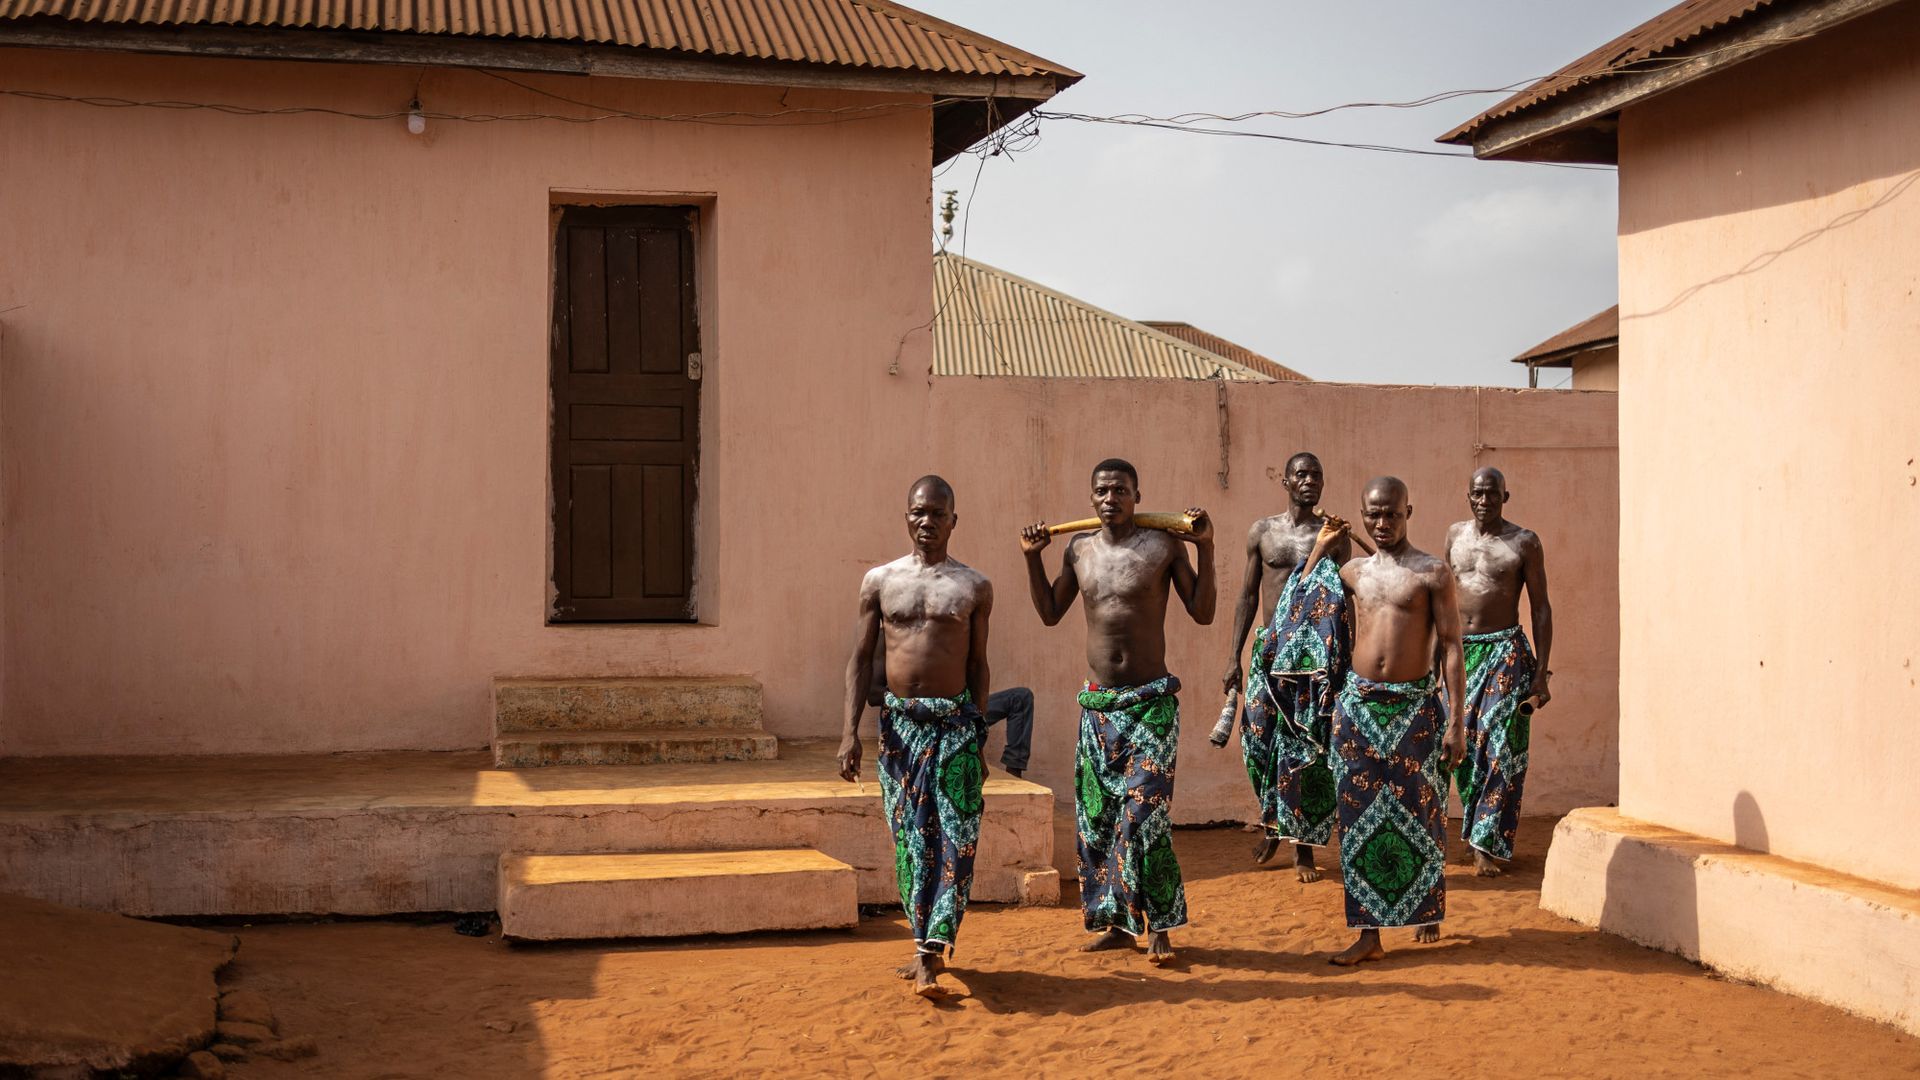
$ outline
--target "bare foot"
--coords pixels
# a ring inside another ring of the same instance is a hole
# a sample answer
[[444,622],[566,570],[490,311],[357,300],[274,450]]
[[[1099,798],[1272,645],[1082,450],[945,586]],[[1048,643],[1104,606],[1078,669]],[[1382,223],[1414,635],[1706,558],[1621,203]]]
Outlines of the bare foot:
[[1479,849],[1473,849],[1474,863],[1478,876],[1489,878],[1500,876],[1504,871],[1497,861]]
[[1355,943],[1345,950],[1329,959],[1330,963],[1338,966],[1352,967],[1364,962],[1383,959],[1385,955],[1377,929],[1362,930]]
[[1434,943],[1440,938],[1440,929],[1438,923],[1422,925],[1416,928],[1414,940],[1419,943]]
[[1254,858],[1256,865],[1264,865],[1270,863],[1276,856],[1281,846],[1281,841],[1279,837],[1271,833],[1266,833],[1254,852]]
[[1175,956],[1167,931],[1156,931],[1151,933],[1146,959],[1149,964],[1156,966],[1165,966],[1173,962]]
[[937,976],[945,968],[941,957],[935,953],[918,953],[910,966],[913,970],[913,993],[924,998],[935,998],[944,997],[946,992],[936,981]]
[[1133,936],[1119,929],[1109,929],[1083,946],[1081,951],[1094,952],[1123,948],[1131,948],[1134,944]]
[[1321,880],[1322,873],[1315,864],[1312,848],[1307,845],[1296,845],[1296,854],[1294,866],[1297,872],[1298,880],[1302,883],[1309,883]]

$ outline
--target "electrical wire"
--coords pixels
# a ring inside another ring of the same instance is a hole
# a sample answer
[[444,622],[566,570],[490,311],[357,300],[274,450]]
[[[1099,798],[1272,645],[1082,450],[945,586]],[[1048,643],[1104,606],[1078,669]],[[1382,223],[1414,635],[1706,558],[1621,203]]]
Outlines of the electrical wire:
[[[1002,130],[998,124],[998,98],[945,97],[927,100],[830,107],[803,107],[761,111],[734,110],[673,114],[650,114],[618,109],[549,91],[497,72],[477,68],[479,73],[537,95],[591,111],[588,115],[542,112],[464,113],[408,107],[383,111],[359,111],[322,106],[257,107],[229,103],[136,99],[105,95],[71,95],[25,88],[0,88],[0,95],[34,101],[119,109],[202,110],[238,117],[316,115],[367,121],[388,121],[416,115],[431,121],[480,124],[548,121],[572,124],[590,124],[616,120],[732,126],[805,126],[854,122],[910,110],[929,110],[971,101],[985,102],[991,135],[967,152],[987,156],[1014,156],[1038,145],[1042,120],[1153,128],[1219,137],[1249,138],[1300,145],[1428,157],[1474,159],[1472,152],[1284,135],[1273,132],[1197,126],[1204,123],[1238,124],[1267,119],[1303,119],[1360,109],[1414,109],[1464,97],[1502,93],[1555,82],[1570,84],[1602,77],[1655,71],[1724,54],[1771,48],[1813,36],[1770,37],[1681,56],[1649,56],[1622,64],[1578,72],[1549,75],[1490,88],[1445,90],[1403,101],[1355,101],[1308,110],[1259,110],[1232,114],[1190,111],[1164,116],[1130,113],[1103,115],[1033,109]],[[1557,162],[1519,162],[1575,169],[1606,169],[1610,166]]]

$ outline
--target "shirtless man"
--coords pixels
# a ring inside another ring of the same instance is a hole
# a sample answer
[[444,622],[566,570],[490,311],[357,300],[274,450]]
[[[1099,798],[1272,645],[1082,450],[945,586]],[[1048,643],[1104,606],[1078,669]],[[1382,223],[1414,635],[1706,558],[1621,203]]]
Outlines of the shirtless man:
[[863,750],[857,727],[873,681],[876,642],[881,642],[889,684],[880,721],[879,780],[894,842],[899,890],[915,943],[914,960],[897,970],[921,997],[938,997],[943,952],[951,949],[970,895],[986,770],[982,753],[985,725],[976,705],[988,699],[990,674],[986,651],[993,595],[985,576],[948,556],[948,542],[957,521],[954,492],[944,479],[929,475],[916,482],[909,491],[905,517],[912,553],[869,571],[861,584],[856,643],[846,671],[845,732],[839,752],[840,775],[851,783],[859,778]]
[[[1351,660],[1332,723],[1342,867],[1349,927],[1361,930],[1357,941],[1330,961],[1347,967],[1384,957],[1379,931],[1383,926],[1414,926],[1418,942],[1436,941],[1445,907],[1446,775],[1463,757],[1461,634],[1454,579],[1445,562],[1410,546],[1406,532],[1412,509],[1405,484],[1395,477],[1370,481],[1363,498],[1363,517],[1378,554],[1347,563],[1340,573],[1356,618]],[[1330,518],[1317,540],[1312,562],[1324,556],[1345,530],[1345,523]],[[1447,701],[1443,709],[1432,668],[1437,651],[1444,671]]]
[[[1547,665],[1552,643],[1552,618],[1542,544],[1537,534],[1504,519],[1504,506],[1510,497],[1503,474],[1490,466],[1473,473],[1467,497],[1474,520],[1452,524],[1447,535],[1447,559],[1458,582],[1465,651],[1465,726],[1469,754],[1455,774],[1464,810],[1463,833],[1472,850],[1479,875],[1489,877],[1502,873],[1500,863],[1511,859],[1528,761],[1531,713],[1550,701]],[[1538,642],[1538,663],[1518,622],[1521,589],[1527,593],[1533,630]]]
[[[1349,540],[1343,533],[1327,552],[1331,563],[1317,582],[1302,573],[1322,526],[1317,509],[1324,481],[1321,463],[1313,453],[1302,451],[1289,458],[1281,480],[1291,499],[1288,510],[1255,522],[1248,533],[1246,570],[1234,617],[1230,666],[1222,683],[1228,694],[1245,685],[1241,744],[1266,833],[1254,856],[1257,864],[1270,863],[1284,841],[1293,841],[1297,877],[1303,884],[1321,879],[1312,848],[1329,843],[1334,817],[1333,777],[1327,755],[1332,699],[1340,684],[1336,660],[1343,660],[1344,602],[1337,581],[1338,568],[1352,556]],[[1239,658],[1257,613],[1265,620],[1255,633],[1250,672],[1244,675]]]
[[1212,526],[1204,511],[1193,507],[1194,531],[1183,539],[1194,545],[1198,568],[1190,565],[1180,541],[1166,532],[1139,528],[1133,519],[1140,492],[1137,471],[1125,460],[1109,459],[1094,466],[1090,501],[1102,524],[1099,531],[1075,535],[1067,544],[1060,575],[1049,582],[1042,553],[1051,541],[1045,522],[1027,526],[1022,535],[1032,601],[1045,626],[1057,625],[1080,595],[1085,597],[1088,661],[1092,676],[1078,696],[1082,711],[1076,766],[1077,850],[1085,928],[1098,936],[1086,946],[1088,952],[1132,945],[1141,935],[1149,936],[1148,963],[1163,965],[1174,959],[1167,933],[1187,922],[1184,888],[1171,840],[1170,806],[1173,793],[1178,732],[1178,680],[1166,671],[1164,622],[1169,592],[1176,592],[1195,623],[1209,625],[1216,606]]

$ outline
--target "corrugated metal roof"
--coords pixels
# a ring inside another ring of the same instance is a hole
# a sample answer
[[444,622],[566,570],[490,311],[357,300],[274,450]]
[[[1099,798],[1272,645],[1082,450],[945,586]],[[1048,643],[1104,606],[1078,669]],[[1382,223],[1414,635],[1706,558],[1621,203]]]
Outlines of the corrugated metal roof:
[[1244,346],[1184,322],[1147,320],[1141,320],[1142,324],[1167,334],[1188,344],[1227,358],[1278,381],[1314,381],[1303,374],[1286,367]]
[[1557,334],[1514,358],[1513,362],[1539,364],[1559,359],[1564,355],[1599,347],[1617,342],[1619,331],[1619,306],[1615,305]]
[[1188,344],[1155,329],[990,266],[950,253],[934,257],[934,372],[939,375],[1168,378],[1270,381],[1269,377],[1229,359]]
[[885,0],[0,0],[0,19],[50,18],[95,25],[209,26],[362,31],[471,36],[616,45],[720,57],[974,75],[1057,75],[1078,78],[1078,73],[998,41]]
[[1492,121],[1506,117],[1577,88],[1602,80],[1637,62],[1659,55],[1769,7],[1785,6],[1786,0],[1686,0],[1555,72],[1439,138],[1442,143],[1471,144],[1475,131]]

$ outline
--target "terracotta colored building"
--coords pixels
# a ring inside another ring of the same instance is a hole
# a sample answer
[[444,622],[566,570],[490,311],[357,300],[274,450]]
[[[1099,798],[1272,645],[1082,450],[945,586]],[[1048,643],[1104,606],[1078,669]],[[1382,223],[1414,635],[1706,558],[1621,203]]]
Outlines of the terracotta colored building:
[[[766,611],[813,565],[826,523],[785,507],[774,544],[752,522],[774,491],[837,485],[859,440],[819,438],[918,407],[908,381],[883,377],[893,360],[925,368],[929,170],[1079,78],[1067,68],[886,2],[538,5],[476,16],[455,4],[285,9],[271,19],[211,6],[61,4],[0,4],[0,61],[23,96],[0,97],[0,134],[12,163],[0,229],[8,499],[3,545],[14,626],[34,625],[6,651],[0,743],[4,754],[213,753],[464,747],[485,742],[489,687],[473,674],[725,673],[811,667],[815,657]],[[799,711],[788,682],[768,687],[774,712]],[[104,100],[195,102],[195,108],[103,107]]]
[[[902,551],[900,499],[915,476],[939,471],[961,492],[956,554],[1003,584],[993,634],[996,681],[1034,687],[1039,711],[1030,781],[989,780],[976,898],[1045,900],[1051,879],[1053,794],[1068,783],[1084,643],[1078,623],[1049,630],[1019,604],[1018,524],[1083,513],[1089,464],[1116,453],[1139,463],[1150,507],[1207,505],[1221,526],[1221,588],[1238,586],[1237,538],[1283,503],[1276,470],[1303,446],[1327,463],[1330,507],[1350,513],[1367,476],[1402,474],[1423,501],[1415,541],[1437,545],[1476,464],[1500,464],[1557,562],[1556,717],[1535,736],[1529,806],[1542,813],[1614,798],[1617,527],[1610,494],[1569,504],[1556,490],[1615,491],[1612,395],[1188,379],[934,378],[931,168],[1079,78],[1063,66],[879,0],[764,0],[545,8],[291,8],[272,26],[253,8],[0,2],[0,56],[15,94],[0,95],[9,197],[0,201],[0,864],[0,890],[139,914],[495,909],[507,854],[812,848],[847,865],[864,903],[887,902],[893,862],[874,787],[843,784],[829,766],[859,578]],[[1214,751],[1192,721],[1176,810],[1184,823],[1245,819],[1254,805],[1237,751]],[[1207,717],[1229,658],[1226,619],[1169,633],[1190,714]],[[759,759],[699,764],[703,781],[637,763],[705,754]],[[680,723],[663,730],[646,709],[668,697]],[[1151,327],[1139,339],[1195,351]]]
[[1445,136],[1484,157],[1619,164],[1620,673],[1620,807],[1576,812],[1560,826],[1543,899],[1554,911],[1920,1032],[1920,790],[1911,777],[1920,746],[1920,576],[1907,570],[1905,548],[1920,530],[1920,369],[1915,297],[1920,282],[1920,42],[1920,3],[1849,0],[1697,0],[1678,6]]

